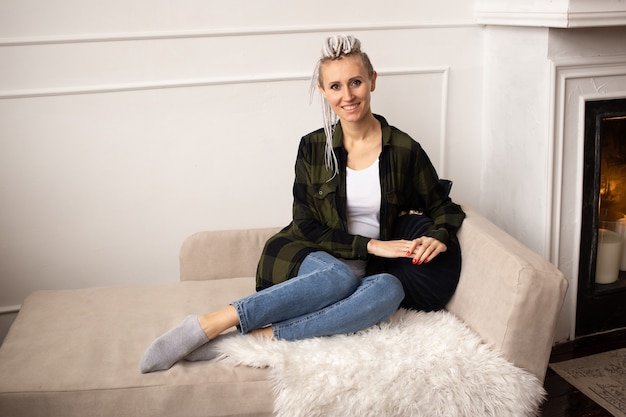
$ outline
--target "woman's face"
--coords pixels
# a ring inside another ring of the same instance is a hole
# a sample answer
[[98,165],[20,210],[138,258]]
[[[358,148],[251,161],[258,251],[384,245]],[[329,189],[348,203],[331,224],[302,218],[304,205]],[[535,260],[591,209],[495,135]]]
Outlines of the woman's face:
[[321,78],[321,83],[318,87],[334,111],[343,122],[358,122],[371,113],[370,103],[371,99],[371,92],[375,90],[376,73],[370,78],[360,56],[352,55],[341,59],[323,62],[320,68]]

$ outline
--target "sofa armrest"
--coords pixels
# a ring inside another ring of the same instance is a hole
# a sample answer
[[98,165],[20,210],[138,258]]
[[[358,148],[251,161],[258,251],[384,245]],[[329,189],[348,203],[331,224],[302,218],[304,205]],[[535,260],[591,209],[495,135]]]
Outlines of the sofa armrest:
[[463,256],[460,282],[454,296],[447,306],[448,310],[457,316],[483,337],[484,341],[502,353],[504,357],[519,367],[526,369],[543,379],[547,368],[557,321],[568,285],[567,280],[555,266],[473,210],[463,207],[467,216],[458,234]]
[[269,228],[213,231],[205,231],[196,233],[187,238],[183,243],[180,252],[180,281],[193,281],[255,276],[258,262],[265,243],[272,235],[278,232],[281,228]]

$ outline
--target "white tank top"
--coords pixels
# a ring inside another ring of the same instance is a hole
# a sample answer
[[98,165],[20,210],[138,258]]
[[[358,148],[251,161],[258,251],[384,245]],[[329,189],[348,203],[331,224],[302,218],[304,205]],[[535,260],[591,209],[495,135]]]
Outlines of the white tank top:
[[[346,169],[347,216],[348,222],[348,230],[350,234],[358,235],[378,239],[380,234],[380,216],[381,192],[379,170],[379,162],[378,158],[371,166],[362,170],[354,170],[350,168]],[[354,271],[359,277],[363,277],[365,273],[366,261],[362,260],[347,260],[346,262]]]

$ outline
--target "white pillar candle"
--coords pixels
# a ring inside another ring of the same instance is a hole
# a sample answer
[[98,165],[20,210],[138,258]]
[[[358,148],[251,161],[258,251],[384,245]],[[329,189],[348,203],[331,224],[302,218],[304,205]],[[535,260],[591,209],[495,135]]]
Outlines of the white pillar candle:
[[626,271],[626,218],[622,218],[617,221],[617,225],[616,229],[617,233],[621,236],[622,242],[622,249],[620,265],[620,270]]
[[596,262],[596,269],[595,282],[601,284],[606,284],[614,282],[618,279],[619,274],[620,262],[622,251],[622,239],[618,233],[605,229],[599,229],[598,238],[598,246]]

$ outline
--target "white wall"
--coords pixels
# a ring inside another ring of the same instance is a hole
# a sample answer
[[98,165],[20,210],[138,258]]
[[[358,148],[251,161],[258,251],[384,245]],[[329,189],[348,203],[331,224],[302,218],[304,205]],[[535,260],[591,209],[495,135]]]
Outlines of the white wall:
[[548,257],[548,250],[551,182],[548,170],[551,160],[550,142],[547,137],[549,132],[550,68],[547,58],[549,28],[525,28],[489,26],[485,29],[484,98],[485,96],[483,152],[485,164],[482,176],[480,205],[485,215],[538,253]]
[[351,32],[362,40],[380,75],[373,106],[391,122],[410,133],[424,145],[442,175],[455,181],[453,198],[477,208],[480,194],[481,140],[482,28],[473,22],[471,1],[451,0],[439,2],[404,0],[385,5],[373,0],[297,2],[287,1],[164,1],[0,0],[0,299],[0,339],[9,320],[26,295],[34,290],[170,282],[178,279],[178,248],[185,237],[198,230],[284,225],[290,220],[292,172],[298,138],[321,125],[317,99],[309,104],[308,81],[324,37],[335,32]]

